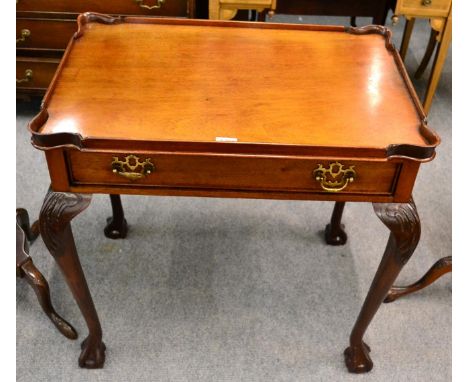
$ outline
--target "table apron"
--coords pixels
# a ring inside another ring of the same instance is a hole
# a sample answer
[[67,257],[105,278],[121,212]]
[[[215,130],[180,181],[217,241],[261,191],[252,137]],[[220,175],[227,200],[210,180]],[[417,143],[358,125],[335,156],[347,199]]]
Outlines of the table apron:
[[[87,152],[70,149],[55,149],[46,152],[53,187],[54,191],[86,193],[192,196],[246,198],[354,201],[387,202],[403,202],[409,200],[419,166],[418,162],[402,159],[384,161],[358,158],[312,158],[286,156],[234,155],[219,155],[196,153],[170,153],[150,152],[133,156],[129,153],[111,152]],[[317,179],[317,172],[319,168],[332,171],[325,174],[325,180],[343,185],[343,189],[336,192],[325,190],[331,188]],[[152,173],[138,175],[144,169],[137,163],[151,162]],[[354,171],[353,182],[345,182],[343,176],[350,170]],[[116,161],[124,164],[125,170],[112,171]],[[132,180],[127,177],[129,173],[137,178]],[[126,160],[133,170],[126,165]]]

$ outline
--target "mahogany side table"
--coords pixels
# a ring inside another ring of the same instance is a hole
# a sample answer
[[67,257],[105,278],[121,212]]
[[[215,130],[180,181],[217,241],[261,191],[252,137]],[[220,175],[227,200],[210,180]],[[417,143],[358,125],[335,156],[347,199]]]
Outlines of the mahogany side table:
[[420,164],[432,160],[440,138],[427,127],[426,118],[397,51],[391,41],[391,32],[381,25],[358,28],[221,21],[114,17],[86,12],[78,17],[78,30],[70,42],[52,83],[45,96],[41,111],[29,124],[33,145],[45,152],[52,184],[40,212],[40,229],[45,243],[61,269],[89,328],[89,334],[83,343],[79,363],[81,367],[94,368],[103,367],[105,352],[101,327],[75,247],[70,221],[90,204],[92,193],[338,201],[326,237],[330,244],[342,244],[345,239],[340,220],[345,202],[371,202],[378,217],[390,230],[388,245],[351,334],[349,347],[345,350],[345,362],[350,372],[368,372],[373,366],[368,347],[363,341],[364,333],[400,271],[412,255],[420,236],[420,220],[411,195]]

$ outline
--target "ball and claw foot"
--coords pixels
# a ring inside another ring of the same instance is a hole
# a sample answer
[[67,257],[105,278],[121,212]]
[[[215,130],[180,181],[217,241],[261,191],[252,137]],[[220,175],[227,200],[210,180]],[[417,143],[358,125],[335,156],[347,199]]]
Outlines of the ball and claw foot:
[[363,342],[358,346],[351,346],[346,349],[344,353],[346,366],[349,372],[354,373],[362,373],[369,372],[373,367],[373,363],[369,355],[370,347]]
[[107,220],[107,224],[104,230],[104,232],[105,236],[111,239],[113,239],[126,238],[128,230],[128,227],[126,219],[124,219],[120,222],[117,222],[113,217],[109,217]]
[[334,229],[332,229],[332,225],[331,224],[327,224],[325,231],[325,240],[328,245],[332,245],[336,246],[341,245],[345,245],[347,241],[347,235],[345,231],[344,230],[344,225],[340,223],[339,227],[334,227]]
[[83,368],[92,369],[102,368],[104,364],[105,360],[105,352],[106,348],[105,344],[100,340],[98,344],[93,341],[90,341],[89,336],[82,342],[81,347],[82,351],[79,358],[79,366]]

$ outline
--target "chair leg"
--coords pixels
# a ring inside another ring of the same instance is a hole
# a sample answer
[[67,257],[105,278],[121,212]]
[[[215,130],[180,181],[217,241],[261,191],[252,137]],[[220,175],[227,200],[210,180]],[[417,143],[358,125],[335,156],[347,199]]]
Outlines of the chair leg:
[[428,286],[433,283],[443,275],[447,273],[452,271],[452,257],[448,256],[438,260],[428,271],[421,279],[414,283],[410,285],[406,286],[395,286],[391,288],[384,302],[387,303],[392,302],[399,298],[409,294],[420,290]]
[[124,213],[121,201],[120,195],[116,194],[110,194],[111,205],[112,209],[112,217],[107,218],[107,224],[104,230],[105,236],[112,239],[124,238],[127,236],[128,228],[127,222],[124,216]]
[[437,39],[438,31],[432,29],[428,44],[423,58],[414,76],[416,79],[420,79],[425,71],[434,51],[437,44]]
[[38,221],[34,222],[31,227],[29,217],[27,210],[20,208],[16,208],[16,218],[17,222],[26,235],[28,241],[32,243],[39,235],[39,226]]
[[78,336],[76,331],[71,324],[70,324],[57,313],[54,308],[51,301],[49,285],[41,272],[39,272],[30,258],[21,266],[23,276],[35,292],[42,309],[59,331],[66,337],[70,339],[76,339]]

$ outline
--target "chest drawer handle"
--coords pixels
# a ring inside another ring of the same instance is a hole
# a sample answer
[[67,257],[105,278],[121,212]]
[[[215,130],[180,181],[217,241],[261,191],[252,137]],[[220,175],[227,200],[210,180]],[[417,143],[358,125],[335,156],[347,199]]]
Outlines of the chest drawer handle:
[[430,6],[432,4],[432,0],[422,0],[422,5],[425,6]]
[[27,38],[29,38],[31,34],[30,30],[26,29],[22,29],[21,32],[21,37],[16,39],[16,44],[23,42],[25,42]]
[[128,155],[122,161],[117,157],[113,157],[113,161],[111,163],[112,172],[132,181],[144,178],[154,172],[155,167],[150,158],[146,158],[143,162],[140,158],[134,155]]
[[30,69],[26,69],[25,72],[25,77],[21,79],[16,79],[16,82],[17,84],[20,83],[30,82],[33,78],[33,71]]
[[328,192],[339,192],[343,190],[351,183],[355,180],[356,176],[356,172],[354,169],[355,166],[350,166],[346,170],[343,165],[338,162],[334,162],[327,167],[326,169],[322,164],[318,164],[318,167],[314,170],[313,174],[316,181],[320,182],[322,189]]
[[144,4],[143,5],[144,0],[134,0],[135,3],[139,5],[140,8],[148,9],[149,10],[162,8],[160,7],[164,4],[165,0],[157,0],[157,2],[155,5],[151,6]]

